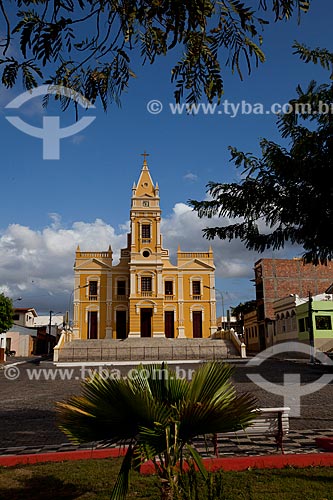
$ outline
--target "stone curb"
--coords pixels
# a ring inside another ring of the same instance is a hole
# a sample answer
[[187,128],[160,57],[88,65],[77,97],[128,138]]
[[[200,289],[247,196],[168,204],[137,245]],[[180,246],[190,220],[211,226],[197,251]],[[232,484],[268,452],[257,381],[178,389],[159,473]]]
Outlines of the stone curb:
[[[327,466],[333,466],[333,453],[328,453],[323,455],[314,453],[315,454],[301,454],[279,455],[252,456],[244,457],[220,458],[204,458],[203,461],[206,469],[212,472],[217,471],[221,469],[225,471],[239,471],[251,469],[278,469],[290,466],[302,468],[304,467]],[[153,464],[150,461],[141,466],[140,472],[147,475],[152,474],[155,472]]]
[[32,464],[48,462],[57,462],[79,460],[96,459],[100,459],[112,457],[119,457],[124,456],[126,452],[126,448],[108,448],[110,449],[79,450],[73,451],[41,453],[14,455],[7,455],[0,456],[0,466],[10,467],[11,466]]
[[[301,468],[306,467],[333,466],[333,453],[318,454],[318,453],[306,454],[272,455],[222,458],[202,458],[206,469],[213,472],[221,469],[227,471],[238,471],[247,470],[251,468],[260,469],[277,469],[289,466]],[[70,451],[61,452],[20,455],[10,455],[0,457],[0,466],[9,467],[20,465],[28,465],[40,463],[70,461],[94,459],[100,459],[120,457],[124,456],[127,448],[113,448],[111,449]],[[143,474],[154,474],[155,470],[152,462],[147,462],[141,466],[140,472]]]

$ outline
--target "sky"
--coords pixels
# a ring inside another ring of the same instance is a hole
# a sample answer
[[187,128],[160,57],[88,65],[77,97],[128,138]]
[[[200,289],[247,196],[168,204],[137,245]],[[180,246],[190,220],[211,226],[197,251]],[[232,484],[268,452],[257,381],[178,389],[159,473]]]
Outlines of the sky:
[[[131,187],[138,179],[142,165],[144,151],[149,152],[148,163],[153,180],[159,184],[162,210],[162,230],[164,247],[169,249],[173,263],[178,245],[185,251],[206,250],[211,244],[214,249],[218,311],[221,315],[222,299],[225,310],[242,302],[254,299],[253,267],[258,258],[285,258],[300,257],[302,248],[287,246],[284,250],[260,254],[246,250],[240,241],[207,241],[201,233],[208,221],[197,217],[188,204],[189,199],[206,199],[206,186],[209,181],[229,182],[240,180],[240,172],[230,161],[229,145],[259,155],[259,140],[264,137],[282,143],[276,127],[276,116],[269,112],[273,103],[283,105],[296,95],[295,88],[299,84],[304,87],[313,79],[323,82],[328,80],[328,74],[319,67],[301,62],[291,49],[294,40],[333,51],[332,34],[333,3],[329,0],[317,0],[298,26],[296,19],[268,26],[263,33],[266,62],[253,70],[250,76],[244,75],[243,81],[227,67],[223,69],[224,93],[221,105],[212,113],[204,113],[202,107],[196,115],[174,112],[173,86],[169,80],[173,57],[160,58],[153,66],[136,67],[137,75],[121,99],[121,107],[114,104],[105,113],[99,103],[82,116],[95,117],[91,124],[74,135],[60,140],[59,159],[43,159],[43,141],[19,130],[7,119],[16,116],[36,127],[41,127],[45,117],[59,116],[61,128],[73,125],[76,118],[70,109],[63,113],[52,104],[45,110],[42,105],[42,97],[34,97],[14,110],[12,101],[21,94],[21,89],[0,90],[1,163],[0,232],[0,290],[13,299],[15,306],[35,308],[40,315],[47,312],[62,313],[69,309],[74,283],[73,266],[77,244],[83,251],[106,250],[111,243],[116,263],[120,248],[126,247],[126,235],[129,229]],[[248,113],[249,106],[263,105],[264,114]],[[207,223],[217,225],[223,221],[217,219]]]

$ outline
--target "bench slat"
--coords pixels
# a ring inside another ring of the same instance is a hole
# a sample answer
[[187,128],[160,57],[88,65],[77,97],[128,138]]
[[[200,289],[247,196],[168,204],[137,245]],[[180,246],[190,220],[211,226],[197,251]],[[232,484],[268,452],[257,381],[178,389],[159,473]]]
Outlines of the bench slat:
[[249,426],[244,429],[232,432],[228,432],[221,434],[217,434],[217,436],[221,435],[232,436],[246,435],[248,434],[261,436],[262,435],[270,435],[275,437],[279,430],[279,414],[283,434],[288,434],[289,430],[289,415],[290,407],[279,407],[277,408],[261,408],[258,410],[258,417],[255,418]]

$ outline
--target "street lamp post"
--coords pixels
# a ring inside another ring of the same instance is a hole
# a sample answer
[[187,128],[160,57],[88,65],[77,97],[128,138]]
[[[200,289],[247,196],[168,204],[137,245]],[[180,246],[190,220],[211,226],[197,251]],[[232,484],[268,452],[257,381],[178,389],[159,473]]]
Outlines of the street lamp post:
[[314,364],[315,360],[314,353],[314,341],[313,320],[313,314],[312,304],[313,300],[311,292],[309,290],[308,295],[308,327],[309,335],[310,355],[310,364]]
[[224,300],[224,296],[222,292],[219,289],[215,288],[216,291],[220,294],[222,307],[222,316],[221,325],[223,330],[225,330],[225,317]]
[[77,290],[89,287],[89,282],[88,284],[82,285],[80,285],[72,290],[69,298],[68,307],[68,320],[66,326],[67,329],[70,330],[70,325],[71,321],[70,317],[71,315],[71,311],[72,305],[73,295],[75,292]]
[[49,312],[49,317],[48,334],[47,350],[47,354],[49,354],[51,349],[51,336],[52,320],[52,316],[53,312],[51,309]]
[[62,312],[61,311],[54,313],[53,309],[52,311],[51,309],[49,312],[49,316],[48,333],[48,337],[47,350],[47,354],[49,354],[51,350],[51,345],[52,327],[52,317],[53,315],[62,314]]

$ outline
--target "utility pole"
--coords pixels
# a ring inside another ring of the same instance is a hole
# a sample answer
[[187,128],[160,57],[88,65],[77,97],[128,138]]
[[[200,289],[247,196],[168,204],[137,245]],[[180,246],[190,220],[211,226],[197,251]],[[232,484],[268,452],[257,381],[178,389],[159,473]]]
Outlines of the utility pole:
[[224,298],[223,294],[220,290],[216,289],[220,294],[221,298],[222,310],[222,320],[221,322],[222,330],[225,330],[225,318],[224,313],[225,315],[224,304]]
[[52,317],[53,311],[51,310],[49,311],[49,315],[48,336],[49,334],[47,349],[47,354],[49,354],[51,350],[51,341],[52,323]]
[[[68,326],[67,329],[70,330],[71,328],[71,322],[72,302],[73,296],[75,292],[75,291],[81,289],[89,287],[91,285],[88,283],[84,285],[80,285],[72,290],[70,294],[68,305],[68,311],[66,311],[66,322]],[[74,310],[73,312],[73,317],[74,315]]]
[[313,313],[312,306],[312,300],[313,302],[312,296],[310,290],[308,293],[308,330],[309,334],[310,354],[310,363],[313,364],[315,359],[314,356],[314,337],[313,326],[312,311]]

